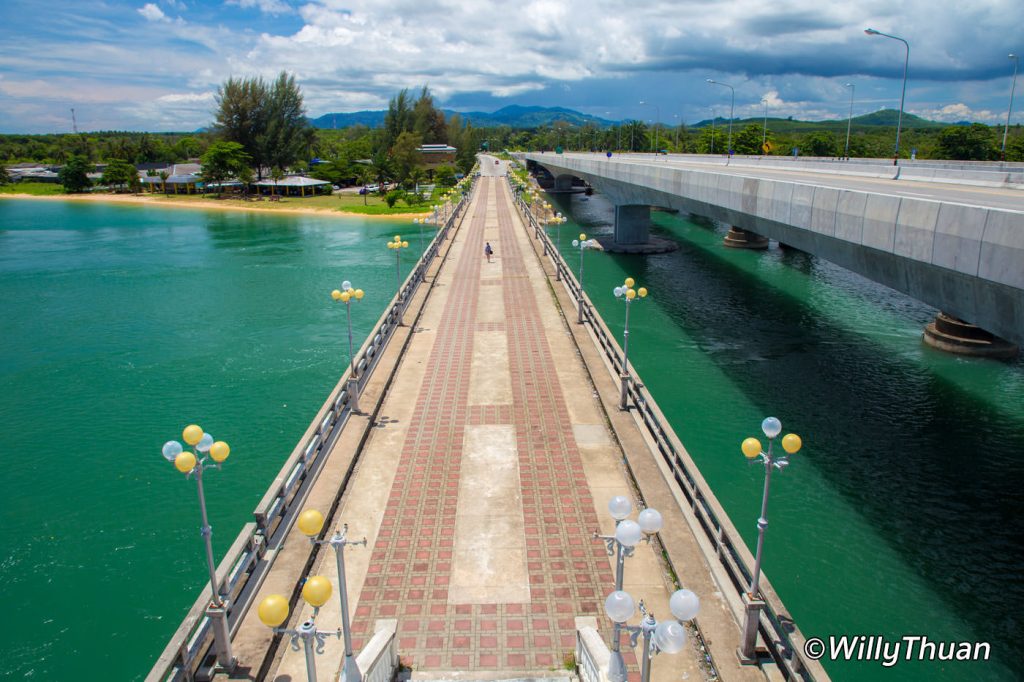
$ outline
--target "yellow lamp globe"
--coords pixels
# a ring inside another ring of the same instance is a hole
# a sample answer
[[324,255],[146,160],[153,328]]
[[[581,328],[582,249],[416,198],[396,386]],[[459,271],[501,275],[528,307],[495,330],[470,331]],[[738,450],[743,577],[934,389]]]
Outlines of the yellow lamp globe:
[[761,443],[757,438],[749,437],[744,440],[741,445],[741,449],[745,457],[752,459],[758,456],[761,452]]
[[408,248],[409,246],[409,245],[408,241],[403,241],[402,243],[402,247],[404,248]]
[[223,441],[216,441],[211,446],[209,452],[210,457],[216,462],[220,463],[227,459],[230,453],[229,445]]
[[790,433],[783,437],[782,441],[782,445],[785,451],[790,454],[794,454],[800,450],[802,446],[802,439],[796,434]]
[[326,603],[332,594],[332,586],[329,580],[322,576],[312,576],[307,579],[302,591],[302,595],[306,602],[315,607],[319,607]]
[[636,291],[631,288],[626,290],[626,298],[630,300],[633,300],[636,296]]
[[277,594],[272,594],[263,599],[259,605],[258,610],[258,617],[267,627],[278,627],[287,619],[289,612],[288,600],[284,596]]
[[203,430],[199,425],[191,424],[184,428],[182,436],[184,441],[189,445],[193,446],[199,443],[203,436]]
[[346,292],[342,292],[340,297],[339,297],[341,302],[346,302],[346,303],[350,300],[351,296],[347,290]]
[[362,289],[356,289],[354,293],[354,295],[357,300],[361,300],[364,297],[365,293]]
[[394,243],[392,242],[388,242],[387,245],[386,245],[388,249],[393,249],[394,247]]
[[175,468],[180,472],[186,474],[190,472],[195,468],[197,461],[195,455],[189,451],[184,451],[176,456],[174,463]]
[[586,236],[584,233],[580,233],[579,238],[580,241],[584,241],[586,240]]
[[396,242],[400,242],[401,240],[401,239],[400,235],[395,235],[394,237],[394,241]]
[[318,535],[322,529],[325,521],[322,513],[315,509],[306,509],[298,517],[297,522],[300,532],[309,537],[313,537]]
[[642,298],[647,296],[648,292],[647,288],[641,287],[637,290],[638,295]]
[[624,281],[624,285],[628,288],[630,288],[634,286],[635,282],[635,280],[631,277],[627,277]]

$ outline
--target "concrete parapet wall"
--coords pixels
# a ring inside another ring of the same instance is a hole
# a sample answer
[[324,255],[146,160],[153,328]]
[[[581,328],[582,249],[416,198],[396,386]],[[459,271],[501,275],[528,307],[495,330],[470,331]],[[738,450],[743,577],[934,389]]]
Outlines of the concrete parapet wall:
[[975,324],[1016,343],[1024,345],[1024,212],[820,186],[806,181],[796,182],[769,179],[659,164],[618,163],[606,158],[557,157],[532,153],[525,156],[559,174],[573,174],[588,181],[618,205],[644,205],[661,206],[707,216],[800,248]]

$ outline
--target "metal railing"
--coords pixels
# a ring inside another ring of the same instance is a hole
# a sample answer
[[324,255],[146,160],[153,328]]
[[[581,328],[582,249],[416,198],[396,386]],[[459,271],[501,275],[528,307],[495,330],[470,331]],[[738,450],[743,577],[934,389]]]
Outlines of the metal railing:
[[[351,366],[346,370],[253,512],[256,521],[245,524],[216,570],[221,594],[226,602],[230,636],[234,637],[273,563],[274,552],[266,559],[267,549],[278,550],[291,528],[327,456],[352,413],[347,389]],[[208,582],[146,677],[147,682],[190,680],[208,673],[212,660],[210,649],[213,641],[211,622],[205,614],[212,597]],[[363,390],[385,347],[394,334],[408,306],[451,230],[464,211],[473,188],[471,179],[469,188],[432,240],[394,298],[356,354],[356,365],[359,390]]]
[[[724,572],[725,580],[718,580],[720,589],[732,592],[730,602],[738,604],[750,581],[753,557],[729,518],[652,397],[630,366],[628,396],[678,486],[686,506],[715,553],[706,560],[725,570],[715,571],[716,577]],[[819,662],[805,657],[803,651],[804,638],[769,582],[762,573],[760,583],[766,606],[761,611],[759,631],[772,659],[788,679],[813,680],[827,680],[828,676]],[[519,195],[510,175],[509,182],[516,204],[534,235],[543,244],[543,255],[550,258],[562,282],[577,305],[582,301],[584,323],[588,325],[617,378],[623,371],[622,350],[574,276],[572,271],[527,203]],[[733,609],[734,616],[740,624],[740,613]]]

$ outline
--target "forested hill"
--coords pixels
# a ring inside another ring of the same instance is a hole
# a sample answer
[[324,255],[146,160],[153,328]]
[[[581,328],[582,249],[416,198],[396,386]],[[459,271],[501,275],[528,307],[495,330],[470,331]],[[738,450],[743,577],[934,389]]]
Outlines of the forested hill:
[[[535,128],[550,125],[557,120],[576,125],[595,125],[602,128],[616,123],[569,109],[558,107],[527,106],[511,105],[491,113],[481,112],[458,112],[448,109],[443,110],[445,117],[449,119],[456,115],[464,122],[478,128],[505,126],[521,129]],[[310,120],[314,126],[322,129],[345,128],[357,125],[362,125],[373,128],[382,126],[387,112],[382,111],[363,111],[348,113],[330,113]]]

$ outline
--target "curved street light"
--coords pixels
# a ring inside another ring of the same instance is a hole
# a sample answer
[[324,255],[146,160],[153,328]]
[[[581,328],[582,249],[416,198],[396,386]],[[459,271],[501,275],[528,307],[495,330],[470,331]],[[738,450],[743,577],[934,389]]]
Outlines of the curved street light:
[[763,127],[762,146],[762,150],[763,154],[767,155],[766,142],[767,120],[768,104],[768,100],[764,98],[760,102],[764,104],[764,118]]
[[1018,69],[1019,59],[1017,55],[1012,53],[1007,56],[1014,61],[1014,66],[1009,105],[1007,116],[1006,124],[1004,128],[1004,135],[1002,141],[1001,154],[1005,162],[1005,152],[1008,130],[1013,104],[1017,71]]
[[387,248],[395,250],[396,254],[396,300],[400,300],[401,291],[400,268],[400,254],[402,249],[410,247],[408,241],[403,241],[399,235],[395,235],[394,240],[387,242]]
[[898,164],[902,117],[904,109],[905,97],[910,50],[909,43],[904,39],[897,36],[884,33],[868,27],[864,32],[868,35],[878,35],[899,41],[905,45],[906,53],[903,83],[897,129],[894,159],[894,165]]
[[765,604],[759,593],[759,581],[765,530],[768,526],[767,513],[767,505],[770,488],[772,469],[783,469],[789,465],[788,455],[797,453],[802,448],[802,440],[797,434],[789,433],[780,440],[785,454],[773,454],[773,443],[782,431],[781,421],[774,417],[766,417],[762,423],[762,431],[768,439],[768,450],[764,451],[759,440],[751,436],[742,442],[741,449],[744,455],[749,460],[761,459],[765,468],[765,479],[760,516],[757,523],[758,529],[758,539],[752,576],[745,599],[745,618],[740,651],[743,660],[754,660],[754,650],[760,611]]
[[845,149],[844,157],[849,161],[849,149],[852,120],[852,114],[854,102],[855,88],[855,84],[851,83],[846,83],[845,86],[851,89],[847,131]]
[[[217,663],[229,672],[235,667],[236,661],[232,652],[227,616],[227,603],[220,594],[212,548],[212,528],[209,523],[202,479],[204,470],[211,468],[219,469],[230,453],[229,445],[223,441],[216,441],[198,425],[192,424],[183,429],[182,437],[187,445],[193,446],[193,451],[184,450],[180,442],[174,440],[166,442],[162,447],[162,455],[188,478],[195,477],[202,520],[201,533],[204,544],[212,598],[205,612],[211,622],[214,635]],[[212,462],[207,464],[207,455]]]
[[595,246],[594,241],[588,241],[585,233],[580,233],[579,238],[572,241],[572,246],[579,249],[580,254],[579,275],[578,279],[580,290],[578,298],[578,324],[583,324],[583,302],[584,282],[583,278],[584,266],[583,252],[588,249],[600,248]]
[[343,282],[340,290],[336,289],[331,292],[332,299],[345,303],[347,324],[350,361],[350,372],[347,389],[349,394],[349,407],[354,412],[358,412],[359,384],[354,355],[350,308],[352,299],[358,301],[363,299],[364,293],[362,289],[353,289],[351,283],[347,280]]
[[734,87],[728,84],[714,80],[709,78],[705,81],[710,84],[715,84],[730,88],[731,93],[731,99],[729,124],[727,158],[727,163],[731,160],[732,150],[731,142],[735,97],[735,91]]

